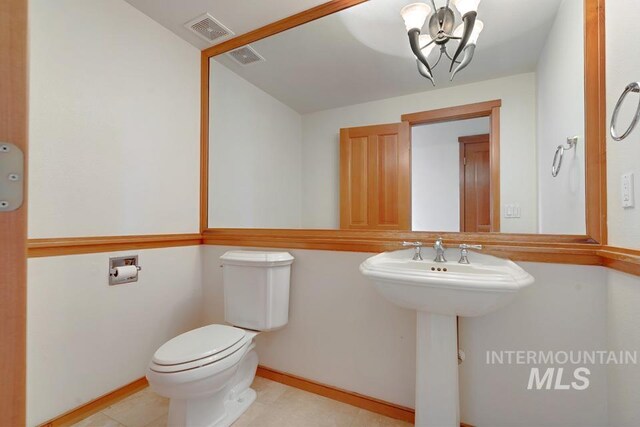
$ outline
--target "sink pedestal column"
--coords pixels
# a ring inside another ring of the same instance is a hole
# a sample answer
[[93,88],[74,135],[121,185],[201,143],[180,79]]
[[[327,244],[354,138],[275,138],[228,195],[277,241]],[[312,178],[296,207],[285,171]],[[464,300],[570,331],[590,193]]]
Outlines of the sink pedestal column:
[[460,427],[458,372],[457,339],[456,316],[417,312],[417,361],[415,423],[416,427]]

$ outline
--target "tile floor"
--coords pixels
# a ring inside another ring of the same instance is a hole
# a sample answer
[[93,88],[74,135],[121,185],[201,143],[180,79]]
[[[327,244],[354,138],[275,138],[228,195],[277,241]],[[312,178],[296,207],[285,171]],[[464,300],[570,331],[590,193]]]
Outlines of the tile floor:
[[[386,417],[361,409],[262,378],[256,377],[252,387],[257,391],[257,399],[243,416],[232,425],[235,427],[388,427],[409,427],[411,424]],[[78,427],[157,427],[166,426],[168,409],[168,400],[153,393],[147,388],[75,424]]]

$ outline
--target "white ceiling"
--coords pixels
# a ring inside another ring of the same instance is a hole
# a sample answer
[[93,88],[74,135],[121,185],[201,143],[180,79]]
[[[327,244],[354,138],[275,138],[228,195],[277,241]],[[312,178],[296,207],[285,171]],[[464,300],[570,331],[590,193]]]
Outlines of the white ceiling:
[[184,24],[206,12],[210,14],[237,35],[242,34],[326,2],[326,0],[190,0],[125,0],[139,10],[199,49],[203,49],[212,45],[185,28]]
[[[399,10],[413,0],[372,0],[338,13],[251,44],[267,61],[242,67],[224,55],[215,58],[242,77],[302,114],[434,89],[430,83],[419,75],[409,49],[406,33]],[[457,75],[455,82],[448,82],[448,61],[444,60],[435,70],[437,88],[468,83],[526,72],[534,71],[561,0],[481,0],[478,17],[485,23],[472,64]],[[260,1],[256,0],[192,0],[185,2],[170,0],[126,0],[189,42],[203,49],[208,44],[184,28],[184,23],[205,12],[210,13],[238,35],[323,2],[319,0]],[[432,52],[431,62],[435,61],[436,52]],[[435,0],[439,6],[445,0]]]

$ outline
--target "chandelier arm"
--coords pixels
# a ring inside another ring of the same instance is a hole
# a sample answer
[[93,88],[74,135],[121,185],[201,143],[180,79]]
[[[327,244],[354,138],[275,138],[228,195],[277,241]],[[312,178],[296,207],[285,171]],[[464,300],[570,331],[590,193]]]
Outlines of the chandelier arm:
[[453,72],[450,79],[452,81],[458,72],[462,70],[468,66],[472,59],[475,51],[476,45],[474,44],[470,44],[465,47],[463,56],[462,60]]
[[434,14],[437,10],[435,3],[435,0],[431,0],[431,4],[433,8]]
[[431,82],[435,87],[435,83],[433,77],[430,72],[427,68],[420,60],[416,60],[417,65],[419,73],[420,74],[424,77],[431,81]]
[[435,43],[435,41],[433,38],[430,42],[425,45],[420,47],[420,50],[422,50],[434,43]]
[[453,57],[449,72],[453,71],[454,62],[464,50],[471,35],[473,30],[477,15],[477,12],[473,11],[466,13],[463,17],[464,29],[463,34],[455,54]]
[[412,28],[408,33],[409,40],[411,49],[416,57],[416,58],[423,66],[418,65],[419,72],[428,79],[435,85],[432,72],[427,60],[420,48],[419,38],[420,34],[420,30],[416,28]]

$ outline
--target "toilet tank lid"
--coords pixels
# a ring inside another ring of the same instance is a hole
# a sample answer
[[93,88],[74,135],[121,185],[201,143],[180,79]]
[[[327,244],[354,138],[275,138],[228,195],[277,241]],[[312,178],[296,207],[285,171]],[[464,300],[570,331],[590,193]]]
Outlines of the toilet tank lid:
[[220,257],[224,265],[268,266],[275,266],[288,265],[292,264],[294,258],[290,253],[286,252],[251,251],[241,250],[235,250],[233,251],[229,251]]

